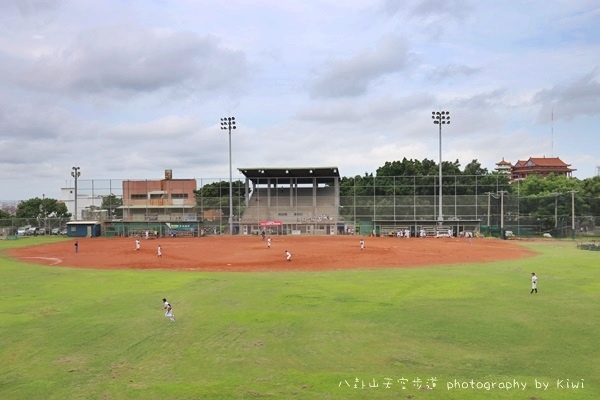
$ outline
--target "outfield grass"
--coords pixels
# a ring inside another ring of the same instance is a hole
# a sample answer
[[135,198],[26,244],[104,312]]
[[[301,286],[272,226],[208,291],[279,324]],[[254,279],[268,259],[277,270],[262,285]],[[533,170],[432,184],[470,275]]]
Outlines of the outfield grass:
[[[519,261],[424,268],[287,273],[204,273],[153,271],[103,271],[39,266],[0,257],[0,399],[162,399],[242,399],[246,398],[303,399],[600,399],[600,352],[598,344],[600,294],[600,253],[577,250],[573,241],[525,244],[541,254]],[[169,323],[161,308],[163,296],[173,302],[177,323]],[[43,238],[0,242],[0,249],[43,241],[60,239]],[[530,295],[530,273],[534,270],[539,278],[537,295]],[[516,382],[527,387],[503,388]],[[448,389],[449,385],[466,385],[470,387]],[[534,386],[548,383],[546,390]],[[580,388],[566,388],[578,383]]]

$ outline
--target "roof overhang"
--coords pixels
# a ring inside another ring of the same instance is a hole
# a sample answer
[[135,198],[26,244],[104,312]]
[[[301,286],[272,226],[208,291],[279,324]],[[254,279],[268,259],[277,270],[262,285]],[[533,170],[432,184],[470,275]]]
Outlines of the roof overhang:
[[293,183],[306,184],[312,184],[315,178],[317,183],[331,183],[340,178],[339,169],[334,166],[332,167],[313,167],[291,168],[238,168],[238,170],[254,183],[267,183],[267,180],[276,180],[280,184],[289,184]]

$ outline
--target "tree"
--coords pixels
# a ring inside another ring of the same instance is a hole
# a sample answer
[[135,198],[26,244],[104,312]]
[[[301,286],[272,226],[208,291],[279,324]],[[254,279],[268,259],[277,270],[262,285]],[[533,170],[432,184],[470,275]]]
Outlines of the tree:
[[573,206],[572,199],[576,200],[574,206],[577,214],[585,214],[589,209],[589,205],[578,195],[572,196],[571,192],[581,192],[581,183],[579,180],[562,175],[550,174],[544,178],[531,174],[514,186],[518,186],[520,214],[523,216],[528,216],[540,220],[543,230],[550,230],[562,226],[570,226],[569,220],[572,215],[572,210]]
[[[412,206],[428,209],[435,203],[434,196],[438,195],[439,175],[439,164],[432,160],[426,159],[421,161],[404,158],[400,161],[387,162],[377,169],[375,178],[372,174],[365,173],[364,177],[342,178],[340,182],[340,194],[343,207],[339,213],[344,216],[357,215],[372,216],[376,214],[383,217],[387,215],[399,216]],[[482,195],[487,192],[496,193],[502,190],[510,192],[509,176],[495,173],[490,173],[476,160],[472,160],[461,172],[459,160],[452,162],[442,161],[442,177],[443,195],[447,196]],[[403,204],[402,196],[414,196],[410,203]],[[355,200],[354,208],[350,207],[350,198]]]
[[[207,184],[194,191],[196,199],[196,204],[199,209],[204,210],[220,209],[225,217],[229,216],[229,181],[220,181],[209,184]],[[234,215],[241,215],[244,210],[243,202],[242,201],[245,195],[245,186],[243,181],[232,181],[232,191],[233,199],[232,203],[234,210]]]
[[[422,161],[404,158],[402,161],[387,162],[381,167],[376,170],[376,176],[380,177],[385,176],[421,176],[438,175],[438,165],[435,161],[426,159]],[[460,165],[457,160],[455,163],[443,162],[442,165],[443,175],[446,174],[453,175],[460,172],[458,168]]]
[[486,175],[488,174],[488,170],[486,168],[482,168],[480,163],[475,159],[465,166],[463,173],[465,175]]
[[581,181],[580,187],[583,193],[586,195],[594,197],[600,197],[600,176],[596,176],[594,177],[585,179]]
[[52,198],[47,198],[41,199],[37,197],[22,202],[17,205],[16,217],[25,219],[44,218],[70,218],[71,214],[64,203]]
[[15,217],[3,210],[0,210],[0,226],[11,226],[12,224],[12,219]]
[[595,176],[595,177],[584,179],[580,184],[580,192],[576,194],[576,198],[581,199],[582,203],[586,205],[587,209],[580,211],[580,214],[596,215],[600,215],[600,176]]
[[64,220],[70,219],[71,215],[63,202],[50,198],[41,199],[36,197],[22,202],[17,205],[16,218],[15,223],[20,224],[26,224],[43,227],[47,228],[49,220],[58,220],[59,225]]
[[572,190],[579,190],[581,181],[561,175],[550,174],[546,177],[542,178],[534,174],[528,176],[520,182],[520,194],[523,196],[534,196],[549,195],[557,193],[562,194],[566,193]]
[[108,210],[108,215],[110,219],[121,219],[123,215],[123,210],[118,207],[123,206],[123,200],[115,195],[111,193],[110,195],[104,196],[102,200],[101,209]]

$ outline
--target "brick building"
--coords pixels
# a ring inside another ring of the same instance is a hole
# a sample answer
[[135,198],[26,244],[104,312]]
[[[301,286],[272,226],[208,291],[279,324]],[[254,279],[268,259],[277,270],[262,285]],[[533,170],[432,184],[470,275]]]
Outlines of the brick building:
[[196,179],[173,179],[171,170],[165,170],[165,179],[157,180],[129,180],[123,181],[123,205],[119,208],[123,209],[123,220],[129,222],[156,222],[197,221],[195,210],[196,201],[194,191],[197,187]]

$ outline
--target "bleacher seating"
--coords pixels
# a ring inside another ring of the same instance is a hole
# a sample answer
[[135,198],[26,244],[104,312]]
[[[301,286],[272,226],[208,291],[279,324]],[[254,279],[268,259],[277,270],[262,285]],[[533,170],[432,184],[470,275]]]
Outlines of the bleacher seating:
[[248,205],[242,217],[242,221],[247,222],[252,222],[262,220],[280,220],[284,223],[296,224],[297,223],[308,223],[324,221],[332,221],[337,219],[338,212],[334,195],[335,191],[333,187],[317,188],[316,201],[313,201],[313,188],[301,188],[293,189],[291,197],[289,188],[272,189],[270,199],[270,206],[268,206],[269,202],[266,189],[257,190],[252,195]]

